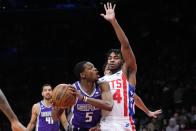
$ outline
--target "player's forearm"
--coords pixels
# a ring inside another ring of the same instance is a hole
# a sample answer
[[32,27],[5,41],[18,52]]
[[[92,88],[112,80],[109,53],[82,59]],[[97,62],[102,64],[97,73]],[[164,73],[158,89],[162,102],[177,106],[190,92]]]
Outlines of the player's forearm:
[[149,111],[147,107],[145,105],[141,98],[137,95],[135,93],[135,97],[134,98],[136,106],[146,113],[148,116]]
[[68,129],[68,122],[67,124],[63,124],[64,130],[67,131]]
[[111,23],[114,29],[118,39],[120,43],[123,48],[129,48],[129,42],[127,37],[121,27],[116,19],[115,19],[111,21]]
[[113,104],[111,102],[107,101],[100,100],[91,98],[88,97],[86,102],[96,107],[104,110],[111,111],[113,107]]
[[68,127],[69,124],[65,115],[65,112],[63,112],[63,114],[61,116],[61,123],[65,130],[66,131],[67,131]]
[[32,131],[34,129],[35,125],[36,124],[30,123],[29,123],[27,127],[27,131]]
[[0,91],[0,108],[10,121],[10,122],[16,120],[17,120],[17,116],[15,114],[12,110],[5,96],[1,90]]
[[60,109],[60,108],[53,107],[52,110],[52,118],[54,121],[58,121],[61,117],[64,111],[64,109]]
[[121,27],[118,23],[116,19],[115,19],[111,21],[111,23],[115,31],[119,41],[121,45],[121,50],[124,60],[125,58],[125,62],[126,62],[128,67],[130,67],[132,72],[137,71],[137,66],[135,56],[129,43],[129,41],[127,37]]

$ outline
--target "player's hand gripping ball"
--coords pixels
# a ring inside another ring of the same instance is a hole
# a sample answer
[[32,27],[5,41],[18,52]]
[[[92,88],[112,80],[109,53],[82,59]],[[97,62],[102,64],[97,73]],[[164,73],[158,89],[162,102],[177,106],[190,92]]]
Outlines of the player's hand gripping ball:
[[61,108],[69,108],[75,104],[76,100],[76,90],[72,85],[68,84],[61,84],[57,85],[53,90],[52,97],[52,103],[54,107]]

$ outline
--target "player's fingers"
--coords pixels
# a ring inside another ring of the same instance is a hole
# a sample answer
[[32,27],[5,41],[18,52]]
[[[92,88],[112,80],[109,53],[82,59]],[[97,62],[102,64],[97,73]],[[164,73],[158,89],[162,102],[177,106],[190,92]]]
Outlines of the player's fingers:
[[107,9],[109,9],[109,2],[107,2]]
[[114,4],[113,9],[114,10],[115,10],[116,4]]
[[101,16],[105,18],[105,14],[100,14]]
[[107,11],[107,8],[105,3],[104,6],[105,11]]
[[71,92],[76,92],[76,89],[72,87],[68,87]]
[[155,115],[152,117],[157,118],[157,116]]
[[112,5],[113,4],[109,3],[109,8],[112,9]]
[[67,86],[75,89],[75,87],[73,85],[69,84]]
[[70,92],[72,95],[77,96],[79,94],[76,92]]
[[162,114],[162,110],[157,110],[156,113],[160,114],[161,112]]

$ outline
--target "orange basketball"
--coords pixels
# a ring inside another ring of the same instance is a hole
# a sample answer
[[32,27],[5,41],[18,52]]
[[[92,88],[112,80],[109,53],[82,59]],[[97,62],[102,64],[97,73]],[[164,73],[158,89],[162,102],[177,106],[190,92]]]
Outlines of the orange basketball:
[[52,102],[54,107],[61,108],[68,108],[74,105],[76,101],[76,89],[70,85],[66,84],[61,84],[57,85],[53,90],[52,97]]

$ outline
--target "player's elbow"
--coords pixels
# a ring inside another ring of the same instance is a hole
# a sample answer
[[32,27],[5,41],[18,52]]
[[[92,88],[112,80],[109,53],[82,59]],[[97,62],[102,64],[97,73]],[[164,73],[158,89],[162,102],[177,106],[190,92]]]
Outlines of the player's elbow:
[[114,107],[108,106],[103,109],[107,111],[112,111],[112,108]]
[[114,106],[109,106],[108,109],[108,111],[112,111],[113,107]]
[[113,103],[108,102],[106,107],[105,110],[110,111],[112,111],[113,107]]
[[141,101],[141,99],[136,93],[134,97],[135,102]]

